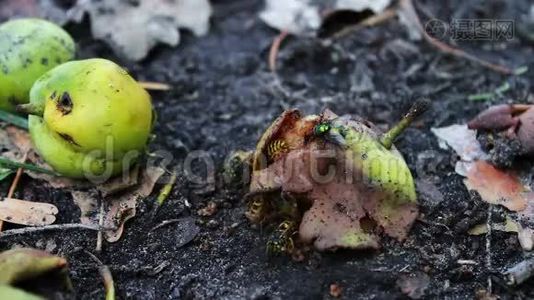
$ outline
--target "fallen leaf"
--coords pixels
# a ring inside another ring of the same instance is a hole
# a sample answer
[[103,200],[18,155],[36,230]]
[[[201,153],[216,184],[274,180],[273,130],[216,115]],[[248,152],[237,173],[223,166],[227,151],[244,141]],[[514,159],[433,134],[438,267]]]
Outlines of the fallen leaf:
[[0,284],[11,284],[37,277],[54,270],[62,269],[67,267],[67,261],[63,258],[55,256],[43,251],[29,248],[17,248],[0,253],[0,275]]
[[126,193],[119,196],[113,197],[106,199],[107,204],[106,213],[104,217],[104,227],[117,228],[117,230],[104,231],[104,238],[109,242],[115,242],[119,240],[123,232],[125,222],[135,216],[136,212],[136,208],[138,201],[147,197],[151,194],[158,179],[165,173],[164,169],[157,167],[148,167],[144,171],[139,185]]
[[[481,150],[481,146],[476,139],[476,131],[468,129],[466,125],[453,125],[445,128],[433,128],[432,132],[440,139],[440,146],[450,145],[462,159],[456,163],[455,170],[458,174],[465,177],[464,182],[467,189],[476,190],[484,201],[493,204],[503,205],[512,211],[508,214],[513,222],[506,222],[504,228],[499,228],[500,225],[495,225],[497,230],[501,229],[505,231],[517,231],[520,244],[525,251],[533,250],[534,243],[534,195],[529,186],[522,182],[529,182],[530,174],[518,174],[510,170],[500,170],[486,161],[490,157]],[[525,111],[527,107],[522,105],[509,106],[505,105],[494,107],[480,114],[471,122],[470,127],[476,128],[489,129],[492,119],[499,121],[496,126],[506,123],[513,124],[506,116],[494,116],[494,114],[506,113],[512,111],[513,113]],[[469,234],[481,234],[486,232],[485,224],[471,229]]]
[[209,27],[209,20],[212,10],[208,0],[178,0],[172,1],[160,0],[127,1],[119,0],[97,1],[79,0],[75,9],[77,16],[86,12],[90,15],[92,33],[95,38],[104,40],[113,48],[116,53],[134,61],[143,59],[156,44],[163,43],[172,46],[178,45],[180,38],[178,28],[190,29],[197,36],[205,35]]
[[270,26],[281,31],[286,31],[296,35],[311,36],[316,36],[325,18],[337,11],[343,11],[362,12],[368,10],[376,14],[381,12],[390,5],[391,0],[348,0],[326,1],[304,0],[267,0],[265,8],[260,14],[261,19]]
[[476,137],[476,131],[468,128],[468,125],[459,125],[456,124],[445,127],[437,128],[431,128],[431,132],[439,139],[439,144],[440,148],[445,149],[452,148],[460,157],[464,161],[468,161],[468,162],[480,159],[487,159],[488,155],[483,151]]
[[196,222],[194,218],[187,217],[182,219],[178,223],[176,231],[177,232],[174,245],[175,247],[179,248],[184,246],[193,240],[197,236],[201,229],[196,225]]
[[534,195],[529,188],[522,184],[519,177],[508,171],[503,171],[496,168],[487,162],[482,160],[473,163],[468,171],[467,176],[464,183],[468,190],[476,190],[480,195],[483,200],[491,204],[499,204],[513,211],[519,211],[524,210],[527,206],[527,202],[534,200]]
[[97,190],[101,192],[104,197],[115,194],[119,192],[123,191],[137,184],[139,179],[139,172],[140,168],[139,165],[135,165],[129,172],[111,179],[103,183],[96,186]]
[[99,211],[98,202],[98,196],[95,192],[77,191],[73,190],[71,193],[73,198],[73,202],[79,207],[80,211],[80,223],[88,225],[98,225],[98,209]]
[[39,296],[28,293],[20,289],[16,288],[6,285],[0,285],[0,299],[19,300],[42,300],[46,299]]
[[58,211],[57,207],[49,203],[35,202],[21,200],[9,198],[6,198],[2,201],[0,201],[0,220],[2,220],[11,223],[29,226],[38,226],[49,225],[55,222]]
[[104,202],[103,228],[112,228],[104,232],[104,236],[108,242],[114,242],[119,240],[123,232],[125,222],[135,216],[137,203],[150,195],[158,179],[165,173],[164,169],[157,167],[149,167],[138,174],[140,177],[137,184],[128,188],[120,193],[113,193],[101,199],[98,192],[98,188],[94,187],[88,191],[71,191],[75,203],[80,209],[80,223],[88,225],[99,225],[100,213],[99,200]]
[[406,295],[412,299],[418,299],[422,298],[425,294],[426,289],[427,289],[430,282],[430,277],[425,273],[421,272],[417,272],[412,274],[407,275],[405,274],[401,275],[397,282],[397,286],[400,288],[402,293]]

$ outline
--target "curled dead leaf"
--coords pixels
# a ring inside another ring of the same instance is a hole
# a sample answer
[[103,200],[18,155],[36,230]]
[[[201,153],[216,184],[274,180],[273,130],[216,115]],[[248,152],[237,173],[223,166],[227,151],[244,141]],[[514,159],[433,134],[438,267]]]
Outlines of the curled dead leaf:
[[[104,207],[103,228],[112,228],[104,232],[104,236],[108,242],[114,242],[119,240],[124,230],[124,226],[125,222],[135,216],[137,203],[151,194],[159,178],[165,173],[164,169],[157,167],[149,167],[141,171],[137,180],[137,184],[126,188],[121,184],[111,183],[109,187],[104,189],[109,192],[119,186],[122,193],[116,193],[108,194],[101,199],[98,192],[102,187],[93,189],[89,191],[72,191],[73,200],[80,209],[81,213],[80,218],[80,223],[88,225],[99,225],[100,213],[99,201],[103,201]],[[130,179],[127,185],[131,185]]]

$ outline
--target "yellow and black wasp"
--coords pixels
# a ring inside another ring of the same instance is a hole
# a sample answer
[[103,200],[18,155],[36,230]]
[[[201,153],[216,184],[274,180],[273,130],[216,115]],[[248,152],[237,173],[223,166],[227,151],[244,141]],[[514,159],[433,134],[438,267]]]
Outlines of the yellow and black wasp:
[[290,220],[286,220],[281,223],[278,227],[272,234],[267,244],[267,251],[268,255],[276,255],[280,254],[285,253],[289,254],[293,252],[294,248],[294,244],[293,237],[296,232],[296,223]]
[[270,142],[267,147],[267,153],[268,157],[271,161],[275,160],[281,156],[282,155],[290,151],[290,148],[288,144],[285,140],[281,139],[277,139],[275,140]]

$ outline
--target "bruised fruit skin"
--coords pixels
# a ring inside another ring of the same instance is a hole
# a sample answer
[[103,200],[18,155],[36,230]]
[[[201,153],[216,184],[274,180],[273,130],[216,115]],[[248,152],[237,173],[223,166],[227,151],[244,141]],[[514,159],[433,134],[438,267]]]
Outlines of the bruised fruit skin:
[[65,176],[77,178],[103,177],[115,175],[128,169],[144,150],[148,140],[152,124],[152,108],[150,96],[127,72],[113,62],[102,59],[89,59],[65,63],[55,68],[42,76],[33,86],[30,93],[30,104],[21,107],[30,112],[29,125],[32,140],[39,153],[56,171]]
[[37,19],[19,19],[0,24],[0,110],[14,111],[17,104],[28,102],[28,94],[34,82],[44,73],[58,65],[73,59],[75,51],[75,43],[68,33],[58,26],[48,21]]

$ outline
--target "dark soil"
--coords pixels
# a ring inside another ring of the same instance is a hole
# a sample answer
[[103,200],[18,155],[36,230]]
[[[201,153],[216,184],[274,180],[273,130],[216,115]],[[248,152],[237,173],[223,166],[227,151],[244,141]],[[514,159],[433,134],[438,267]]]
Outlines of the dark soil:
[[[432,109],[396,143],[417,179],[423,221],[416,222],[407,240],[402,243],[385,239],[381,250],[374,252],[339,251],[334,253],[310,253],[302,263],[284,257],[268,258],[264,251],[270,229],[251,226],[244,216],[243,189],[226,186],[218,182],[214,190],[182,179],[154,218],[152,212],[154,199],[150,198],[141,203],[136,217],[129,222],[120,242],[105,245],[98,257],[111,267],[120,299],[330,299],[329,288],[333,282],[341,286],[343,299],[386,299],[405,298],[395,282],[403,275],[425,271],[431,279],[424,298],[471,299],[479,291],[487,288],[488,277],[492,278],[494,293],[503,299],[534,298],[533,279],[516,288],[506,288],[499,272],[526,257],[513,234],[494,232],[491,236],[491,268],[486,268],[485,236],[470,236],[466,232],[472,225],[486,220],[487,205],[464,187],[461,177],[454,172],[455,153],[440,149],[429,128],[465,122],[492,103],[527,102],[534,92],[534,57],[532,45],[523,40],[463,42],[461,46],[476,55],[514,67],[529,66],[531,70],[521,76],[504,76],[464,60],[443,55],[424,42],[412,42],[396,20],[351,34],[331,44],[312,39],[291,37],[284,42],[278,61],[279,83],[267,67],[267,56],[271,42],[278,33],[268,27],[256,17],[262,1],[215,1],[212,27],[208,36],[197,38],[184,31],[182,43],[177,48],[159,47],[143,63],[131,64],[114,57],[106,46],[91,39],[83,25],[69,28],[79,42],[80,57],[98,56],[113,59],[125,65],[138,79],[171,83],[173,91],[152,93],[159,117],[152,150],[167,150],[175,157],[169,166],[179,166],[189,151],[204,150],[214,159],[218,177],[226,155],[237,149],[252,149],[263,131],[285,108],[296,107],[308,115],[329,108],[338,114],[358,114],[385,128],[395,122],[416,97],[425,96],[433,100]],[[52,298],[103,299],[104,292],[97,265],[83,250],[94,252],[96,233],[88,231],[71,230],[33,234],[0,239],[0,250],[17,245],[43,248],[48,244],[52,251],[68,258],[75,292],[56,292],[59,288],[48,283],[32,285],[33,290],[44,291]],[[444,20],[453,18],[512,19],[519,22],[530,6],[529,1],[417,1],[416,5],[423,20],[427,11]],[[50,201],[60,208],[58,223],[78,223],[79,212],[68,192],[47,188],[43,183],[24,177],[16,196],[28,200]],[[467,95],[493,91],[506,81],[512,86],[504,95],[488,101],[468,101]],[[216,202],[218,209],[211,217],[200,217],[197,211],[210,201]],[[169,218],[183,220],[152,231],[154,226]],[[459,265],[459,259],[476,261],[476,265]],[[6,195],[9,182],[0,184],[0,192]],[[197,225],[201,229],[195,238],[187,244]]]

